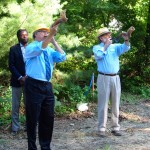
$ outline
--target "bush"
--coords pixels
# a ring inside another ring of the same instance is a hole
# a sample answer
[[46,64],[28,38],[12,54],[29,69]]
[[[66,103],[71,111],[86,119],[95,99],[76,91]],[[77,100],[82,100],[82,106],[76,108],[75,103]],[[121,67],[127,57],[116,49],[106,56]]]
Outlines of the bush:
[[[54,93],[56,101],[55,110],[56,114],[59,115],[65,114],[67,113],[74,112],[76,109],[76,105],[81,102],[88,102],[86,103],[93,101],[92,92],[90,87],[90,90],[88,86],[85,86],[84,88],[78,85],[70,84],[69,87],[65,84],[61,85],[59,84],[55,84],[54,87]],[[96,97],[95,95],[94,99],[95,101],[95,97]],[[95,94],[96,96],[96,91]]]
[[0,125],[8,123],[10,123],[11,119],[10,117],[11,111],[10,112],[11,108],[11,92],[10,87],[8,88],[7,89],[2,86],[0,86],[0,94],[1,92],[0,99]]

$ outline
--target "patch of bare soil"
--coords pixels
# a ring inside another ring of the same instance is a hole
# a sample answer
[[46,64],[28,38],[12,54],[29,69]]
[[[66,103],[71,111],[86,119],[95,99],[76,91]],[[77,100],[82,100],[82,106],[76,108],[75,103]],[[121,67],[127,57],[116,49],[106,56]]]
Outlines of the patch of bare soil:
[[[150,100],[146,100],[136,104],[125,104],[121,106],[120,111],[120,117],[121,131],[123,135],[120,137],[116,137],[111,134],[110,129],[110,112],[108,118],[108,137],[104,138],[99,137],[97,130],[98,123],[97,120],[97,105],[89,105],[90,111],[82,113],[81,112],[77,112],[68,116],[64,118],[55,118],[55,124],[52,143],[52,150],[150,150]],[[0,128],[0,150],[27,150],[27,141],[26,134],[23,130],[15,137],[11,135],[7,127]],[[38,147],[40,149],[39,144]],[[37,143],[38,145],[38,140]]]

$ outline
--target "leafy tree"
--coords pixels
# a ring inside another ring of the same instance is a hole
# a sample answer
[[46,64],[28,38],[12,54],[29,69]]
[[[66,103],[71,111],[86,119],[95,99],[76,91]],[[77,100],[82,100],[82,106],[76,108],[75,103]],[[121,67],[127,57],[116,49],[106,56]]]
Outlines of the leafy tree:
[[0,69],[0,74],[6,74],[8,53],[9,47],[17,42],[16,35],[16,31],[20,28],[25,28],[29,31],[30,41],[32,40],[32,33],[37,24],[43,22],[49,26],[58,16],[60,9],[66,9],[67,11],[68,23],[60,25],[58,33],[56,37],[62,45],[67,51],[67,61],[63,64],[59,65],[57,68],[68,72],[74,70],[89,70],[96,70],[96,65],[94,60],[92,56],[92,46],[97,43],[96,32],[100,27],[106,26],[110,28],[113,32],[113,36],[117,36],[121,30],[127,30],[131,25],[135,26],[136,30],[131,38],[132,48],[130,52],[121,57],[122,64],[121,68],[122,74],[129,80],[123,83],[131,82],[134,78],[135,83],[139,83],[142,84],[148,81],[149,67],[149,19],[149,6],[150,0],[84,0],[80,1],[72,0],[58,0],[54,1],[52,0],[48,1],[48,0],[43,1],[39,0],[22,0],[12,1],[6,0],[8,1],[1,1],[1,10],[0,14],[1,16],[0,20],[1,26],[0,32],[1,36],[0,43],[1,52],[0,57],[1,64]]
[[113,32],[113,36],[117,36],[122,30],[126,31],[129,27],[133,25],[136,29],[131,38],[131,45],[132,43],[131,51],[121,57],[122,64],[121,68],[122,74],[129,80],[123,83],[131,82],[132,85],[134,83],[130,81],[134,79],[135,86],[143,84],[147,82],[149,77],[149,70],[150,66],[149,65],[149,27],[149,5],[150,1],[148,0],[104,0],[84,0],[80,1],[70,0],[61,0],[61,2],[65,4],[64,8],[66,8],[68,13],[68,31],[72,30],[72,32],[76,33],[79,38],[82,45],[90,48],[93,44],[97,43],[96,34],[95,34],[97,29],[104,26],[109,27]]
[[143,96],[148,97],[150,92],[148,87],[150,83],[149,77],[150,71],[150,0],[83,0],[79,1],[75,0],[23,0],[7,0],[3,1],[0,1],[0,22],[1,26],[0,31],[1,38],[0,39],[0,47],[1,51],[0,56],[0,93],[5,93],[7,95],[0,95],[0,116],[7,111],[6,116],[7,118],[9,114],[10,104],[10,91],[4,92],[3,91],[8,91],[1,84],[8,85],[9,81],[8,60],[8,54],[9,48],[17,42],[16,31],[20,28],[26,28],[29,33],[29,42],[32,41],[32,33],[38,24],[43,23],[49,26],[57,19],[61,10],[66,8],[67,12],[68,22],[59,26],[58,32],[55,38],[58,40],[67,53],[67,60],[63,63],[57,65],[54,74],[53,83],[55,83],[54,91],[58,101],[61,101],[63,105],[57,108],[64,111],[72,111],[72,107],[76,106],[76,101],[89,100],[83,96],[83,87],[89,84],[92,72],[97,73],[96,64],[93,58],[92,46],[97,43],[96,32],[100,27],[109,27],[112,32],[112,36],[116,37],[122,30],[126,31],[132,24],[136,29],[131,38],[131,51],[121,57],[121,68],[122,84],[124,89],[132,90],[132,92],[143,94]]

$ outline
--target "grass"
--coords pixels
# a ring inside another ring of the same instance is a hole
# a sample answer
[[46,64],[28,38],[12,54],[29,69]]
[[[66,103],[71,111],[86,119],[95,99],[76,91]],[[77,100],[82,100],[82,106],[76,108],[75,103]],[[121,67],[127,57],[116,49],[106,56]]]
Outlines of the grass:
[[122,92],[121,97],[121,103],[125,103],[134,104],[140,101],[145,99],[146,98],[141,95],[137,95],[126,92]]
[[111,150],[110,147],[110,145],[105,145],[104,148],[96,149],[99,150]]

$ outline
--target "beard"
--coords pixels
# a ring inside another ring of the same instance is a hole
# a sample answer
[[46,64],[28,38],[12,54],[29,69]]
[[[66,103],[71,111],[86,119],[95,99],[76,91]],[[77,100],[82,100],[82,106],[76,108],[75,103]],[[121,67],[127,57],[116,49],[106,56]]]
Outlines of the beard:
[[23,45],[28,43],[28,39],[20,39],[20,41],[19,42],[23,44]]

